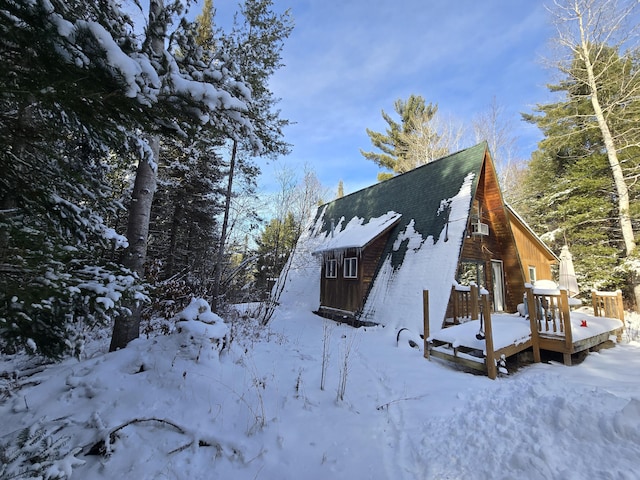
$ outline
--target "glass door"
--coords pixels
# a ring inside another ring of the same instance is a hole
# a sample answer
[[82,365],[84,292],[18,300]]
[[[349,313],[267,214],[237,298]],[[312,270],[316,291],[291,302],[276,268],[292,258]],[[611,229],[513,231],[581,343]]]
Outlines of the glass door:
[[499,260],[491,260],[493,291],[493,301],[494,311],[500,312],[505,310],[505,298],[504,279],[503,262]]

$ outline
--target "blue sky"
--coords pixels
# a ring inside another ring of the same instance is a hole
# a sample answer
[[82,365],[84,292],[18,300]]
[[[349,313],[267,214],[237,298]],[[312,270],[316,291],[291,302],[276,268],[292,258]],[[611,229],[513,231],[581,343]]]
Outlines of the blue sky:
[[[264,185],[269,183],[275,169],[285,167],[300,170],[305,163],[312,168],[324,186],[335,192],[339,181],[343,180],[346,194],[377,182],[378,166],[361,156],[360,149],[372,150],[365,128],[383,132],[387,126],[381,115],[381,109],[392,114],[394,101],[416,94],[437,105],[444,117],[469,126],[474,117],[488,110],[494,98],[504,110],[503,120],[511,123],[517,143],[517,158],[528,159],[540,137],[538,130],[520,120],[520,112],[531,112],[534,105],[551,99],[545,84],[552,81],[553,72],[544,67],[543,58],[548,57],[550,41],[554,32],[549,15],[541,1],[529,0],[340,0],[274,0],[274,9],[279,13],[290,7],[296,27],[286,43],[283,54],[284,67],[273,78],[272,89],[281,100],[280,106],[284,118],[296,123],[286,129],[286,140],[294,146],[291,155],[269,165],[262,163]],[[214,1],[219,23],[238,2]],[[464,146],[472,144],[471,138]]]

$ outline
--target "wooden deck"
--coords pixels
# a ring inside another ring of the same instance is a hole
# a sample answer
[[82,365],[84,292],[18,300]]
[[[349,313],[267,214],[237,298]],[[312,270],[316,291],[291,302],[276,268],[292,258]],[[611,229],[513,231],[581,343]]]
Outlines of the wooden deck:
[[620,339],[624,325],[624,315],[621,292],[592,292],[592,303],[594,315],[576,312],[570,312],[566,290],[537,290],[529,286],[526,290],[529,315],[531,326],[534,361],[540,361],[540,350],[545,350],[562,353],[565,365],[571,365],[571,355],[594,347],[608,341],[613,334]]
[[[428,330],[428,292],[425,292],[425,358],[432,356],[456,363],[485,373],[491,378],[496,378],[499,371],[506,372],[506,358],[531,348],[535,362],[540,362],[540,350],[563,353],[564,364],[571,365],[571,354],[587,350],[609,341],[614,334],[619,340],[624,324],[624,316],[620,292],[594,292],[592,298],[594,315],[578,312],[570,312],[566,291],[550,290],[536,290],[527,286],[528,311],[533,312],[527,319],[515,314],[491,314],[488,294],[479,294],[477,288],[463,290],[459,298],[467,304],[470,300],[473,305],[465,309],[466,317],[456,316],[454,325],[429,335]],[[482,316],[485,340],[476,338],[480,325]]]

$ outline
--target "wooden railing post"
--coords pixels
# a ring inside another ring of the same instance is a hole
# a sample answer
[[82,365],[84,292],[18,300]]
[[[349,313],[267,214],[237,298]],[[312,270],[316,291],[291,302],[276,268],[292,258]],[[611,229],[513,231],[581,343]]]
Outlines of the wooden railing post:
[[565,344],[568,350],[571,351],[573,346],[572,337],[572,332],[570,316],[570,309],[569,307],[567,290],[562,289],[564,290],[560,290],[560,308],[564,330],[565,340]]
[[477,320],[479,317],[479,304],[478,306],[479,299],[478,290],[478,286],[472,283],[470,287],[471,307],[471,320]]
[[424,338],[423,336],[424,344],[424,357],[429,359],[429,355],[428,340],[430,335],[429,320],[429,294],[428,290],[423,290],[423,322]]
[[624,323],[625,322],[624,315],[624,308],[622,298],[622,293],[619,289],[614,292],[603,292],[592,290],[592,304],[595,316],[603,316],[611,318],[616,318],[620,320]]
[[[623,327],[626,325],[625,320],[624,309],[621,290],[616,290],[616,298],[618,318],[622,321]],[[623,329],[618,329],[616,332],[616,340],[619,344],[622,340],[622,333]]]
[[624,309],[622,297],[622,293],[621,289],[616,291],[617,309],[618,317],[623,323],[625,326]]
[[484,321],[485,349],[486,350],[485,359],[488,377],[494,380],[497,376],[497,368],[494,348],[492,331],[491,312],[489,297],[487,294],[481,296],[480,300]]
[[453,322],[454,324],[458,323],[459,311],[459,296],[455,286],[456,285],[452,286],[451,294],[452,302],[452,312]]
[[599,317],[597,316],[601,316],[599,312],[599,298],[596,291],[592,289],[592,305],[594,312],[594,316]]
[[541,359],[539,343],[538,318],[537,320],[538,313],[532,287],[528,285],[525,289],[526,293],[526,299],[528,307],[531,334],[534,362],[539,363]]

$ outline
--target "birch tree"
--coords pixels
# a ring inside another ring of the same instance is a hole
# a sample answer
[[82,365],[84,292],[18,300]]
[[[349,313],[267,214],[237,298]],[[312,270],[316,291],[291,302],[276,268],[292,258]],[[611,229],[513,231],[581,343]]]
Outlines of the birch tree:
[[[148,238],[151,215],[151,209],[157,181],[157,165],[159,160],[160,144],[160,139],[157,134],[151,136],[146,142],[145,155],[139,160],[136,173],[133,192],[130,204],[126,236],[129,240],[129,245],[123,259],[123,264],[140,277],[144,279],[144,268],[146,259]],[[164,42],[167,31],[167,13],[164,7],[163,0],[150,0],[149,13],[149,21],[146,40],[146,49],[149,56],[154,62],[161,63],[164,50]],[[128,342],[138,337],[139,333],[142,304],[139,299],[134,299],[129,306],[131,312],[130,316],[122,316],[115,319],[110,346],[110,351],[125,347]]]
[[[625,128],[618,122],[616,115],[625,108],[636,109],[640,91],[640,70],[629,63],[632,69],[625,71],[618,84],[618,90],[615,95],[605,95],[608,84],[602,81],[611,71],[621,67],[620,60],[638,48],[638,14],[640,3],[634,0],[623,1],[611,0],[555,0],[550,10],[554,17],[558,33],[557,42],[568,55],[556,63],[558,70],[568,78],[585,88],[585,93],[591,104],[593,117],[602,137],[605,151],[616,191],[618,218],[626,256],[630,261],[636,252],[636,243],[634,227],[630,213],[629,179],[625,177],[621,157],[627,149],[639,147],[638,120],[630,122]],[[637,262],[629,261],[628,266],[632,272],[632,283],[636,304],[640,306],[640,269],[635,266]]]
[[[181,1],[150,0],[149,19],[143,51],[148,56],[158,75],[160,86],[159,102],[151,113],[152,122],[147,141],[151,155],[140,161],[136,176],[136,186],[129,213],[128,235],[130,239],[129,255],[126,260],[128,266],[142,276],[146,255],[152,199],[156,184],[157,166],[159,162],[159,129],[166,135],[187,136],[187,132],[200,135],[215,132],[234,142],[242,141],[255,155],[264,150],[264,145],[255,128],[256,123],[250,114],[252,99],[249,85],[231,75],[237,71],[230,58],[205,49],[197,44],[195,27],[182,19],[175,31],[168,35],[168,28],[174,18],[182,13]],[[127,318],[116,319],[110,350],[121,348],[139,335],[140,315],[140,303],[131,306],[132,314]]]

